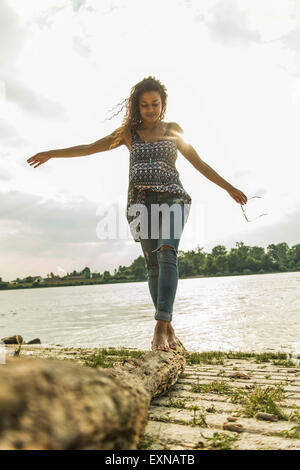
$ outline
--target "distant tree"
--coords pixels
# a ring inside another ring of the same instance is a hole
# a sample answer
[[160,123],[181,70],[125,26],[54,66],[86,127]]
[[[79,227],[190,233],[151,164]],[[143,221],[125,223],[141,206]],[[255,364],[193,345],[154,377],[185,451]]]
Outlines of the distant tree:
[[240,259],[240,268],[243,268],[245,264],[248,253],[249,255],[250,247],[246,245],[242,242],[236,242],[236,249]]
[[214,257],[210,254],[209,253],[206,257],[205,262],[204,272],[207,274],[216,274],[216,273],[218,270],[216,266]]
[[215,260],[215,264],[217,268],[218,271],[222,273],[226,272],[228,269],[228,260],[226,254],[218,254]]
[[228,262],[229,271],[233,273],[235,271],[239,272],[240,270],[240,257],[236,249],[234,248],[232,248],[227,256]]
[[262,269],[265,271],[270,271],[274,270],[274,264],[275,264],[272,259],[271,255],[268,253],[267,253],[263,255],[261,263]]
[[83,274],[86,279],[90,279],[91,278],[91,274],[90,269],[89,267],[85,267],[81,272],[81,274]]
[[105,272],[104,270],[103,276],[103,280],[106,281],[110,280],[112,276],[111,276],[110,272],[106,270]]
[[253,246],[254,247],[249,247],[249,256],[257,260],[261,260],[263,255],[265,254],[265,251],[263,247]]
[[292,267],[293,266],[298,266],[300,262],[300,244],[296,244],[290,248],[288,255],[288,265]]
[[130,266],[130,270],[133,275],[134,275],[135,279],[140,280],[146,280],[147,278],[147,273],[145,260],[143,256],[141,254],[139,257],[134,260]]
[[274,262],[278,262],[282,261],[287,260],[287,256],[289,251],[289,247],[287,243],[286,242],[282,242],[282,243],[268,245],[267,250],[267,252],[270,256],[272,261]]
[[178,269],[179,275],[182,279],[183,278],[190,276],[193,276],[197,274],[197,272],[192,260],[185,257],[182,257],[178,258]]
[[212,248],[211,255],[215,258],[220,255],[226,255],[227,251],[226,247],[222,245],[218,245]]
[[249,269],[253,272],[257,272],[261,268],[262,262],[261,264],[261,260],[256,258],[251,255],[248,255],[246,259],[245,266],[247,267],[243,269]]

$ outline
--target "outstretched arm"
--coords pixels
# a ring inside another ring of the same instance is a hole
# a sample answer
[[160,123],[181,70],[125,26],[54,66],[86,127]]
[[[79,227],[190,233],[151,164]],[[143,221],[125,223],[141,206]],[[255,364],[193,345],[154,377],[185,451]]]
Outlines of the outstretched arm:
[[28,163],[36,168],[47,161],[52,158],[68,158],[82,156],[86,156],[91,154],[105,151],[113,149],[118,147],[124,144],[124,140],[122,135],[120,142],[117,142],[117,129],[114,132],[107,136],[90,144],[82,145],[61,149],[49,150],[50,151],[40,152],[27,160]]
[[200,172],[207,178],[211,181],[227,191],[232,198],[237,202],[244,205],[247,201],[247,196],[241,191],[234,187],[217,173],[217,172],[206,163],[202,160],[192,145],[188,144],[177,134],[176,136],[177,146],[179,150],[186,159]]

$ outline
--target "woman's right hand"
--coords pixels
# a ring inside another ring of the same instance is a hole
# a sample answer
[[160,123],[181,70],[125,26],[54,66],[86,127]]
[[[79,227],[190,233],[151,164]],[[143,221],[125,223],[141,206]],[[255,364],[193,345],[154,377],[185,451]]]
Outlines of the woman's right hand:
[[27,160],[28,163],[35,168],[48,161],[51,157],[48,152],[40,152],[33,156],[28,159]]

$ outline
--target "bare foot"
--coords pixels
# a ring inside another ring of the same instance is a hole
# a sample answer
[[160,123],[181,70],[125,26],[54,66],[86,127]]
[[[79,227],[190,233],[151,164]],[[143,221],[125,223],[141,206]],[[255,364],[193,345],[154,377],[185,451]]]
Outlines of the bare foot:
[[154,330],[154,334],[152,344],[152,350],[158,350],[169,351],[168,337],[167,334],[167,324],[168,322],[161,320],[157,320],[157,323]]
[[169,322],[167,326],[167,335],[169,347],[172,349],[176,349],[176,341],[175,332],[172,325],[171,326],[171,322]]

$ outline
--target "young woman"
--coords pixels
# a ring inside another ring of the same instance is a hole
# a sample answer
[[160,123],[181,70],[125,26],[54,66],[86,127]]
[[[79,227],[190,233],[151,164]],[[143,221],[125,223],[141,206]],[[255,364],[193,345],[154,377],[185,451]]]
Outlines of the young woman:
[[135,85],[131,90],[129,98],[125,100],[126,111],[122,126],[109,135],[90,144],[41,152],[26,161],[35,168],[52,158],[84,156],[113,149],[125,144],[130,153],[129,183],[126,215],[134,240],[140,242],[147,268],[149,289],[155,308],[156,323],[151,349],[168,351],[169,348],[176,349],[175,333],[171,323],[178,278],[177,252],[181,234],[189,212],[191,198],[182,186],[175,164],[178,150],[201,174],[225,190],[238,204],[244,204],[248,201],[246,195],[225,180],[200,158],[195,149],[178,135],[183,132],[178,123],[167,123],[163,121],[166,110],[167,100],[166,88],[160,81],[150,76]]

